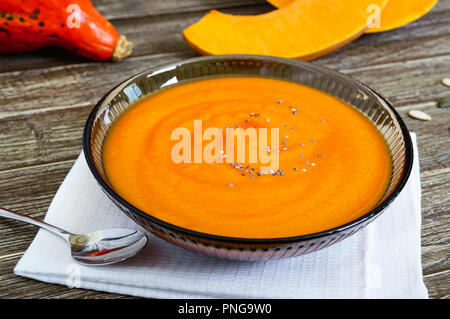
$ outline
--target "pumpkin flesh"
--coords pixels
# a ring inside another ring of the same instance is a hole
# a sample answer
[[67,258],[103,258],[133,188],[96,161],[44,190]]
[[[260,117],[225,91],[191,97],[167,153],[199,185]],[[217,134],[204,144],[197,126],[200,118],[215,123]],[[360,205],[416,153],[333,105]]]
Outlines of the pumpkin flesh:
[[[414,21],[422,17],[430,11],[439,0],[389,0],[386,6],[381,13],[380,22],[380,26],[369,28],[365,33],[373,33],[386,31],[401,27]],[[287,6],[296,0],[269,0],[267,1],[277,8],[281,8]]]
[[183,34],[188,44],[202,54],[254,54],[267,55],[308,60],[313,59],[337,49],[361,35],[367,27],[367,20],[370,14],[365,10],[369,4],[377,4],[383,7],[388,0],[351,0],[346,2],[334,0],[327,1],[313,0],[308,1],[296,0],[287,6],[268,13],[252,16],[243,16],[226,14],[213,10],[202,19],[184,30]]

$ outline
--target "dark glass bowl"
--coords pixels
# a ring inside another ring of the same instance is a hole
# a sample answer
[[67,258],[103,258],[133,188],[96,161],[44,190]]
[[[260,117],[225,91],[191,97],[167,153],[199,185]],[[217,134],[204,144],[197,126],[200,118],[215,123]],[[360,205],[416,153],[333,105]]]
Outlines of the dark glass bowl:
[[[154,234],[174,244],[190,250],[216,257],[238,260],[266,260],[297,256],[321,249],[336,243],[360,230],[384,211],[402,190],[410,174],[413,160],[413,147],[408,130],[398,114],[388,102],[370,88],[349,77],[326,68],[295,60],[264,56],[242,55],[200,57],[147,70],[123,82],[114,88],[101,99],[90,114],[85,127],[83,139],[84,152],[89,168],[102,189],[123,212],[137,223]],[[393,164],[392,176],[387,191],[376,207],[363,216],[347,224],[321,232],[293,237],[266,239],[235,238],[202,233],[168,223],[138,209],[118,195],[108,181],[104,171],[101,154],[104,140],[113,121],[136,101],[165,87],[188,81],[224,75],[247,76],[260,76],[286,80],[302,84],[318,89],[345,101],[361,111],[374,123],[387,142],[391,153]]]

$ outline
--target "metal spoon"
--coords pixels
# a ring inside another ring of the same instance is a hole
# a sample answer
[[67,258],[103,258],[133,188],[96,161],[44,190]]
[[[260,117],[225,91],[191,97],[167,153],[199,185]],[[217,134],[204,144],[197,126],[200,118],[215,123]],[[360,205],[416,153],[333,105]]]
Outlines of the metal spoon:
[[122,261],[136,254],[144,248],[148,240],[146,235],[140,231],[129,229],[112,229],[102,230],[86,234],[79,235],[70,233],[57,227],[36,219],[0,208],[0,216],[21,221],[41,227],[65,239],[70,244],[72,258],[77,262],[84,265],[93,266],[97,266],[111,264]]

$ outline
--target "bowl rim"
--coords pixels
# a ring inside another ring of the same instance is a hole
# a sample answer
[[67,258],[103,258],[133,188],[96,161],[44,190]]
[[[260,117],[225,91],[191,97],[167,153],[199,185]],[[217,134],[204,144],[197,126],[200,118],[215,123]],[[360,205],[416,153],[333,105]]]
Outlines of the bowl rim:
[[[329,68],[298,60],[268,56],[243,54],[232,54],[228,55],[202,56],[161,65],[147,69],[123,81],[114,87],[103,96],[91,111],[86,121],[83,133],[82,144],[86,161],[91,172],[104,191],[129,210],[157,225],[179,233],[183,233],[189,236],[211,241],[245,244],[255,244],[274,245],[306,241],[332,235],[362,225],[378,216],[390,205],[403,189],[409,178],[412,169],[414,158],[412,140],[406,125],[399,114],[387,99],[366,85],[349,76]],[[104,180],[95,165],[91,151],[91,135],[93,126],[98,109],[108,100],[115,96],[118,91],[137,78],[144,74],[152,75],[167,71],[186,64],[207,61],[224,62],[233,60],[251,60],[255,62],[276,63],[304,67],[322,72],[331,73],[367,90],[384,102],[387,109],[392,112],[399,125],[403,135],[403,141],[405,148],[405,163],[402,176],[398,183],[386,199],[368,212],[360,217],[342,225],[329,229],[313,233],[295,236],[274,238],[245,238],[217,235],[192,230],[163,221],[137,208],[117,194]]]

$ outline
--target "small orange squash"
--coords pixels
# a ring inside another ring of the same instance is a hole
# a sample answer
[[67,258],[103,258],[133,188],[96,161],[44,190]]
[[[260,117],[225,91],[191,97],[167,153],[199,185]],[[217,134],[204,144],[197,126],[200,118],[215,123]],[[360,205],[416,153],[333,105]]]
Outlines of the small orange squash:
[[268,55],[309,60],[316,58],[339,48],[360,36],[367,28],[367,22],[370,15],[367,11],[368,5],[375,4],[383,8],[388,0],[308,0],[296,0],[285,7],[264,14],[253,16],[244,16],[225,14],[214,10],[209,13],[198,22],[190,26],[183,31],[183,35],[188,44],[202,54],[235,54],[239,53]]
[[[381,13],[380,22],[380,26],[369,28],[365,33],[373,33],[391,30],[408,24],[418,19],[428,13],[439,0],[389,0],[386,6]],[[278,8],[285,7],[296,0],[267,0],[273,5]],[[351,10],[350,6],[348,10]]]
[[129,55],[132,49],[132,44],[124,36],[120,36],[112,24],[98,12],[89,0],[0,0],[0,53],[18,53],[32,50],[47,46],[60,46],[93,60],[119,60]]

